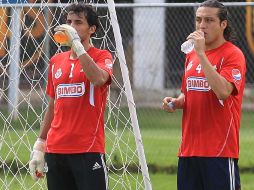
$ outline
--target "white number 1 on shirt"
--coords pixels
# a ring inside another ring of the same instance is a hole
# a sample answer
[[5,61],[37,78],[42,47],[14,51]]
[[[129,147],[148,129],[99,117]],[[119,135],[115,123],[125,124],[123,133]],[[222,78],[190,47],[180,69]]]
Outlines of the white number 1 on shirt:
[[73,76],[74,63],[71,63],[71,68],[69,76],[69,78],[72,78]]

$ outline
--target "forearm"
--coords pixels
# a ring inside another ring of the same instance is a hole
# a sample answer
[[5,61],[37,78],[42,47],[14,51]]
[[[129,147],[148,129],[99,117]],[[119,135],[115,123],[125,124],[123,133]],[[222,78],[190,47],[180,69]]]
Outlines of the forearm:
[[177,106],[175,106],[179,109],[182,109],[184,105],[185,99],[185,95],[182,93],[176,98]]
[[40,131],[39,138],[46,140],[47,139],[47,135],[49,130],[51,126],[51,123],[54,117],[54,99],[50,98],[48,107],[44,117],[43,121],[41,125]]
[[204,52],[203,54],[198,54],[199,59],[204,73],[211,88],[218,98],[219,99],[223,100],[227,98],[232,93],[233,89],[233,85],[229,82],[217,72],[215,68],[212,66]]
[[80,63],[82,66],[84,73],[85,71],[86,76],[91,83],[95,85],[93,86],[99,86],[103,85],[107,82],[109,78],[109,74],[104,70],[98,67],[91,57],[87,54],[83,54],[79,56]]
[[44,156],[45,154],[46,144],[45,140],[47,139],[47,135],[51,125],[54,115],[54,99],[50,98],[49,97],[49,102],[48,107],[46,112],[42,123],[40,132],[39,137],[35,142],[34,147],[33,145],[33,150],[30,157],[31,157],[31,160],[29,162],[29,168],[31,175],[34,180],[38,180],[40,178],[44,176],[45,168],[45,161]]

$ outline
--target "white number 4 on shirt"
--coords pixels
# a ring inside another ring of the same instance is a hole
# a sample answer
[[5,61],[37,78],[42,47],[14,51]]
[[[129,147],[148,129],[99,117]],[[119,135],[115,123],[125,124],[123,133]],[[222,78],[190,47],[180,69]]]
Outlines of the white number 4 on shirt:
[[202,69],[201,66],[201,64],[199,64],[196,68],[197,73],[200,73]]

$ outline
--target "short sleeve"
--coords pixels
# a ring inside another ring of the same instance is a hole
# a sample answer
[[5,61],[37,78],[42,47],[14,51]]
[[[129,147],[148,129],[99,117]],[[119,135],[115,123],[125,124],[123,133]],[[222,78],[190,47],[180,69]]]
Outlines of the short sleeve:
[[108,84],[112,83],[111,82],[111,78],[113,73],[113,63],[112,56],[109,51],[105,50],[102,50],[96,61],[96,63],[99,67],[107,72],[108,72],[108,73],[110,77],[107,83]]
[[182,77],[181,92],[185,94],[186,92],[186,80],[185,73],[188,66],[188,64],[192,64],[190,63],[189,62],[189,57],[188,59],[189,55],[190,54],[186,55],[184,70]]
[[52,98],[54,99],[55,97],[55,93],[52,77],[53,73],[53,69],[52,60],[50,60],[49,64],[48,75],[48,79],[46,89],[46,94]]
[[225,63],[221,64],[221,68],[219,69],[220,75],[224,77],[225,79],[233,84],[234,84],[235,88],[233,95],[237,95],[245,81],[246,65],[244,56],[242,52],[238,49],[236,49],[228,56],[222,61]]

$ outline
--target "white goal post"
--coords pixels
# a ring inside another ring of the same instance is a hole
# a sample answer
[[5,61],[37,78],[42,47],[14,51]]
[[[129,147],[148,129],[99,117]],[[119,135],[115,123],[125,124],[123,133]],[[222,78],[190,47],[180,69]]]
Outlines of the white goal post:
[[[56,4],[44,2],[36,3],[2,4],[1,0],[0,9],[1,22],[0,20],[1,30],[0,37],[1,41],[0,48],[0,114],[0,189],[5,190],[13,190],[46,189],[46,180],[40,180],[36,182],[32,181],[31,177],[28,170],[28,163],[33,144],[38,134],[40,125],[47,106],[47,99],[45,93],[45,89],[48,63],[50,56],[59,51],[63,51],[52,39],[52,34],[53,28],[61,23],[61,17],[67,4],[60,3]],[[101,14],[100,21],[101,28],[100,32],[93,37],[93,43],[100,48],[108,49],[112,54],[114,58],[114,67],[119,67],[121,71],[121,76],[113,76],[112,84],[109,90],[109,95],[107,101],[107,110],[105,116],[106,147],[106,156],[109,173],[109,181],[110,189],[115,190],[122,189],[145,190],[152,190],[147,164],[136,112],[136,108],[132,93],[124,51],[122,44],[122,40],[116,14],[114,0],[105,0],[104,4],[100,4],[95,0],[84,0],[88,3],[93,4]]]
[[146,190],[152,190],[151,182],[149,176],[148,169],[145,157],[144,147],[143,146],[137,117],[135,103],[134,101],[129,78],[127,65],[123,47],[121,35],[115,9],[114,1],[112,0],[107,0],[110,14],[111,21],[113,28],[116,43],[116,47],[121,70],[124,83],[124,86],[126,90],[126,94],[128,106],[130,113],[131,120],[133,128],[138,154],[139,159],[144,180]]

